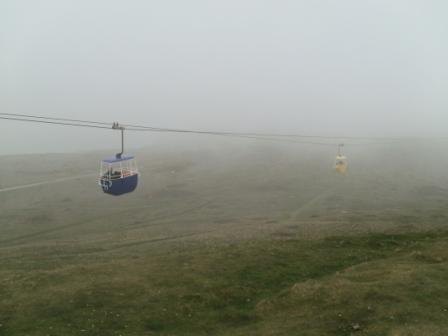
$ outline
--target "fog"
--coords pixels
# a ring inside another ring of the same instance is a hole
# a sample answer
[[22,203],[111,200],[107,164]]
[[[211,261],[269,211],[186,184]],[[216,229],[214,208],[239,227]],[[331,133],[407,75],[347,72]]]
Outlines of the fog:
[[[448,2],[440,0],[288,0],[278,1],[148,0],[0,0],[0,335],[294,335],[300,330],[305,335],[447,335],[448,280],[448,91]],[[125,153],[135,155],[138,167],[128,158],[103,160],[120,151],[120,133],[114,130],[21,122],[1,119],[6,113],[89,120],[181,129],[321,135],[307,138],[247,136],[126,131]]]
[[[446,16],[448,5],[445,1],[374,0],[314,1],[115,1],[7,0],[0,3],[0,108],[2,112],[133,123],[162,127],[242,131],[296,132],[305,134],[383,136],[443,136],[448,131],[447,96],[448,23]],[[115,147],[118,134],[107,131],[30,124],[0,120],[0,154],[39,152],[62,152]],[[147,133],[131,135],[128,139],[129,147],[137,147],[167,141],[185,141],[181,136],[160,136]],[[191,140],[205,141],[198,136]]]

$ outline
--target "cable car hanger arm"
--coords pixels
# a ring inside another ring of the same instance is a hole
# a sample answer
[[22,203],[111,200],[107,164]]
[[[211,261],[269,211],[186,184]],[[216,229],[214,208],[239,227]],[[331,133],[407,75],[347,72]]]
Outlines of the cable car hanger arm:
[[121,152],[116,154],[116,158],[120,159],[122,156],[124,152],[124,133],[125,127],[121,125],[117,122],[114,122],[112,126],[112,129],[116,130],[120,130],[121,132]]

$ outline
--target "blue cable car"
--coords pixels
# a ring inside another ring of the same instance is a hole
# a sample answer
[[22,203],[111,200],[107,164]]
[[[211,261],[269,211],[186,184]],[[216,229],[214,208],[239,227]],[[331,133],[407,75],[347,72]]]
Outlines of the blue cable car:
[[134,156],[122,156],[120,157],[110,158],[102,160],[101,165],[101,172],[100,185],[104,193],[110,194],[116,196],[131,192],[136,189],[138,182],[138,172],[136,162]]
[[134,191],[138,184],[138,175],[139,175],[136,161],[133,156],[123,156],[124,148],[124,128],[116,123],[114,123],[112,128],[121,130],[122,138],[122,149],[121,153],[116,154],[115,157],[103,159],[101,163],[99,184],[104,192],[111,195],[117,196]]

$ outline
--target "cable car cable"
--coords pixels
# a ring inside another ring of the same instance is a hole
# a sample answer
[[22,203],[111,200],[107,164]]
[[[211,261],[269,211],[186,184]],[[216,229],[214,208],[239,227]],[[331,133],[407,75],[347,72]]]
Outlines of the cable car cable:
[[61,118],[49,117],[33,115],[24,114],[6,113],[0,113],[0,115],[6,116],[17,117],[33,118],[38,119],[44,119],[48,120],[61,121],[66,122],[64,121],[72,122],[76,122],[88,124],[109,125],[110,125],[110,123],[95,121],[81,120],[77,119]]
[[[227,135],[250,136],[292,138],[294,137],[299,138],[307,138],[326,139],[330,140],[339,139],[359,140],[392,141],[419,140],[425,139],[426,138],[406,137],[367,137],[345,136],[331,136],[313,135],[293,134],[271,133],[245,132],[206,131],[185,129],[178,129],[154,127],[131,124],[123,124],[124,127],[134,130],[146,130],[163,132],[178,133],[211,134],[209,135]],[[89,124],[102,125],[107,126],[112,123],[86,120],[63,118],[48,117],[35,115],[10,113],[0,113],[0,115],[12,117],[19,117],[66,122],[73,122],[85,124]],[[448,138],[439,138],[438,139],[448,139]]]
[[[122,125],[127,131],[140,131],[138,132],[146,131],[155,132],[184,133],[205,135],[224,136],[238,138],[242,138],[275,142],[304,144],[335,147],[339,145],[339,143],[329,143],[309,141],[302,141],[284,138],[276,138],[272,136],[266,137],[244,134],[246,133],[224,132],[200,131],[169,129],[152,128],[145,126],[141,126],[137,127],[136,125],[125,127],[127,125]],[[79,119],[52,118],[49,120],[43,120],[48,118],[46,117],[39,117],[39,119],[29,119],[32,118],[36,118],[39,116],[31,116],[27,118],[23,117],[5,117],[1,115],[12,115],[23,116],[25,115],[15,114],[0,113],[0,119],[7,120],[17,121],[38,123],[58,125],[78,127],[85,127],[92,128],[113,130],[113,126],[105,126],[111,123],[106,123],[94,121],[79,120]],[[397,144],[397,142],[374,142],[370,143],[346,143],[347,145],[352,146],[379,145],[390,144]],[[64,120],[71,121],[73,122],[57,121],[55,120]]]
[[[152,131],[174,133],[187,133],[211,135],[225,135],[236,136],[267,137],[292,137],[313,138],[330,139],[328,140],[337,139],[345,139],[349,138],[356,139],[355,137],[331,137],[307,135],[291,134],[262,133],[227,132],[221,131],[203,131],[199,130],[177,129],[153,127],[133,124],[121,124],[129,130],[140,131]],[[45,120],[68,122],[73,122],[85,124],[109,125],[112,123],[76,119],[48,117],[25,114],[1,113],[0,116],[24,117],[19,120],[26,118],[31,118]],[[18,120],[11,118],[9,120]],[[0,119],[9,119],[10,118],[2,118]],[[367,137],[362,139],[368,139]]]
[[[182,129],[160,128],[129,124],[122,124],[128,131],[143,131],[175,133],[183,133],[209,135],[226,136],[259,140],[304,144],[327,146],[338,146],[340,143],[328,143],[309,141],[299,141],[292,139],[287,139],[294,137],[324,139],[333,140],[337,139],[368,140],[385,140],[381,142],[361,143],[347,143],[347,145],[354,146],[377,145],[396,144],[400,141],[421,140],[446,140],[447,138],[395,138],[379,138],[357,137],[332,137],[313,135],[284,134],[266,133],[247,133],[233,132],[203,131]],[[47,117],[35,115],[8,113],[0,113],[0,119],[8,120],[29,122],[69,126],[108,129],[113,129],[110,123],[96,121],[76,119],[62,118]]]
[[[335,146],[335,144],[329,143],[308,142],[304,141],[299,141],[284,139],[278,139],[265,137],[249,136],[241,134],[225,134],[217,132],[203,132],[199,133],[195,132],[187,132],[194,134],[203,134],[220,136],[224,136],[262,140],[278,142],[283,142],[305,144],[317,145],[328,146]],[[43,120],[39,120],[23,118],[7,117],[0,116],[0,119],[27,122],[40,123],[58,125],[78,127],[83,127],[114,130],[109,126],[92,125],[88,124],[70,122],[63,122]],[[165,132],[186,133],[184,132],[179,132],[171,130],[170,131],[160,130],[156,129],[156,130],[133,128],[125,128],[126,130],[131,131],[144,131],[161,132]]]
[[4,117],[0,116],[0,119],[18,121],[41,123],[59,125],[69,126],[82,127],[98,128],[103,129],[112,129],[109,125],[109,127],[97,125],[93,125],[77,123],[59,122],[55,121],[37,120],[20,118],[6,117]]

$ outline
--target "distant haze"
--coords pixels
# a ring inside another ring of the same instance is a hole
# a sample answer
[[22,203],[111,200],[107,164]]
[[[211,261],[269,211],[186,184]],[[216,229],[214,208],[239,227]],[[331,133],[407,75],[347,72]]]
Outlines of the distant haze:
[[[180,1],[41,0],[37,1],[5,0],[0,2],[0,111],[4,112],[134,123],[166,127],[245,131],[264,131],[376,136],[427,135],[445,136],[448,132],[448,1],[381,0],[301,1]],[[112,132],[36,125],[0,120],[0,154],[32,152],[70,151],[114,147],[118,136]],[[155,136],[138,134],[130,138],[130,147],[152,143]]]

